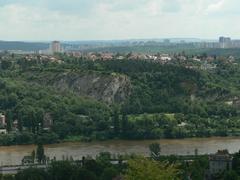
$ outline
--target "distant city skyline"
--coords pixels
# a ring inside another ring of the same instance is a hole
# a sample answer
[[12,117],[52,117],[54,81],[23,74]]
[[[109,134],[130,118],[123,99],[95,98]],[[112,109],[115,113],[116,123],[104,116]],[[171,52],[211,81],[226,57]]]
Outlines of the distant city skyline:
[[119,1],[107,0],[37,0],[0,0],[0,40],[33,41],[48,41],[59,40],[63,41],[94,40],[117,40],[140,39],[163,38],[192,38],[209,39],[214,40],[221,36],[228,36],[234,39],[240,39],[240,27],[237,23],[240,17],[240,12],[238,8],[240,5],[240,0],[123,0]]

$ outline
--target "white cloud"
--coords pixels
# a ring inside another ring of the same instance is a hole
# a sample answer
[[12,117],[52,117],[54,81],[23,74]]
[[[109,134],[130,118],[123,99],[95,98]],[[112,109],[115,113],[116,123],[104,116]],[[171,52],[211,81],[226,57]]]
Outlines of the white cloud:
[[[219,35],[231,35],[237,37],[240,27],[236,23],[240,16],[238,12],[238,8],[240,4],[239,0],[123,0],[119,1],[107,0],[78,0],[61,0],[56,8],[49,4],[47,0],[39,0],[36,6],[33,2],[29,0],[24,3],[11,3],[0,6],[0,39],[11,40],[49,40],[58,39],[62,40],[101,39],[143,38],[180,37],[200,37],[213,38]],[[66,1],[70,3],[68,8],[60,6],[60,4],[67,5]],[[56,0],[52,0],[51,4],[55,1],[57,4]]]
[[206,13],[213,13],[218,12],[222,10],[223,10],[224,6],[226,1],[225,0],[221,0],[215,3],[210,4],[207,8],[206,11]]

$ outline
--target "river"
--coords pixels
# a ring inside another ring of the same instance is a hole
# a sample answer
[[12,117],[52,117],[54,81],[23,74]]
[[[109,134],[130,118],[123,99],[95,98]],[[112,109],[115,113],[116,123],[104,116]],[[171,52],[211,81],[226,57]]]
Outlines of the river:
[[[198,149],[198,154],[207,154],[214,153],[220,149],[228,149],[232,153],[239,151],[240,147],[240,137],[213,137],[211,138],[204,138],[178,139],[168,140],[170,139],[154,140],[128,141],[119,140],[115,140],[99,142],[95,142],[85,143],[81,142],[53,144],[44,146],[45,150],[45,154],[51,158],[56,157],[59,161],[64,157],[68,157],[72,156],[74,160],[80,159],[84,156],[90,155],[94,157],[100,152],[106,151],[110,152],[114,154],[122,154],[129,153],[127,154],[135,153],[145,155],[149,155],[148,145],[154,142],[159,142],[161,146],[161,150],[162,154],[167,155],[175,154],[176,155],[193,155],[196,148]],[[0,161],[1,165],[16,165],[20,164],[23,157],[30,154],[36,147],[33,145],[21,145],[19,146],[14,146],[0,147]]]

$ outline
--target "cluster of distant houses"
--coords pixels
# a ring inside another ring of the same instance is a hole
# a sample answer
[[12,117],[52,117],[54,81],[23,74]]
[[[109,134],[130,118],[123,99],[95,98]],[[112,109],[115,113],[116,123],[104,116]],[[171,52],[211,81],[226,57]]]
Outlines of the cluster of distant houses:
[[5,115],[1,114],[0,115],[0,134],[6,134],[7,132],[6,128],[7,124],[6,123],[6,119]]
[[[170,64],[175,62],[179,62],[189,69],[190,69],[212,70],[217,68],[217,63],[216,65],[215,61],[217,57],[215,56],[202,56],[198,55],[194,56],[188,56],[184,53],[172,54],[161,53],[153,54],[133,53],[121,54],[117,53],[101,52],[98,53],[94,52],[85,53],[78,51],[73,51],[69,52],[65,52],[65,55],[72,57],[80,58],[85,59],[90,61],[103,60],[101,61],[118,60],[142,60],[159,63],[162,64]],[[52,55],[43,55],[39,54],[39,55],[30,54],[25,56],[25,60],[30,61],[35,60],[42,62],[53,62],[61,64],[63,61],[59,59]],[[234,57],[232,56],[228,56],[230,57],[224,59],[227,63],[236,64],[237,64]],[[196,62],[195,64],[189,63],[187,62]]]
[[[6,116],[4,114],[0,113],[0,134],[7,134],[8,132],[7,131],[7,127]],[[16,120],[14,120],[12,124],[13,126],[12,128],[15,132],[18,128],[18,121]]]
[[[44,117],[43,118],[43,130],[48,131],[50,130],[53,125],[53,120],[50,114],[51,113],[45,113]],[[8,133],[7,129],[7,125],[6,116],[2,113],[0,113],[0,134],[6,134]],[[12,123],[11,131],[16,132],[19,130],[19,125],[18,120],[14,120]],[[23,130],[26,130],[26,127],[23,127]]]
[[[103,60],[101,61],[118,60],[142,60],[154,62],[162,64],[171,64],[175,62],[179,62],[187,68],[190,69],[213,70],[217,67],[215,60],[218,58],[215,56],[200,55],[190,56],[186,55],[184,52],[180,53],[171,54],[163,53],[152,54],[134,53],[128,53],[122,54],[118,53],[100,52],[87,52],[89,53],[78,51],[69,51],[64,53],[66,55],[70,57],[80,58],[85,59],[90,61]],[[60,64],[65,62],[56,56],[49,54],[25,54],[24,57],[25,60],[30,62],[31,61],[36,61],[40,63],[49,62],[59,63]],[[235,64],[237,64],[234,57],[232,56],[227,57],[229,58],[224,58],[223,60],[228,63]],[[6,57],[2,56],[1,58],[2,60]],[[195,63],[190,63],[192,62],[197,62]],[[6,58],[8,58],[7,55]]]
[[28,54],[30,55],[25,55],[24,59],[28,61],[33,61],[33,60],[37,61],[41,63],[42,62],[52,62],[59,63],[59,64],[63,63],[63,61],[59,59],[54,56],[50,55],[40,55]]
[[118,54],[110,53],[102,53],[104,52],[98,53],[91,52],[89,53],[83,53],[76,51],[78,52],[70,52],[66,53],[67,55],[75,57],[81,57],[85,59],[93,61],[100,60],[106,61],[109,60],[114,60],[112,59],[119,60],[127,59],[130,60],[150,60],[162,62],[165,63],[163,62],[171,61],[172,59],[172,57],[168,54],[148,55],[150,54],[133,53],[123,54],[116,53]]
[[[218,66],[214,63],[214,59],[215,61],[217,57],[215,56],[188,56],[183,53],[173,54],[159,53],[151,55],[150,54],[134,53],[123,54],[115,53],[110,53],[106,52],[106,53],[103,52],[99,53],[91,52],[87,53],[83,53],[78,51],[74,51],[70,52],[65,52],[69,56],[86,59],[87,60],[94,61],[99,60],[106,61],[115,59],[116,60],[125,60],[123,59],[132,60],[145,60],[162,64],[166,64],[171,63],[174,61],[185,63],[185,67],[190,69],[194,69],[211,70],[216,68]],[[235,59],[233,56],[229,56],[229,57],[225,59],[228,63],[235,63]],[[193,62],[199,63],[202,65],[198,66],[186,63],[188,61],[186,60],[190,60]]]

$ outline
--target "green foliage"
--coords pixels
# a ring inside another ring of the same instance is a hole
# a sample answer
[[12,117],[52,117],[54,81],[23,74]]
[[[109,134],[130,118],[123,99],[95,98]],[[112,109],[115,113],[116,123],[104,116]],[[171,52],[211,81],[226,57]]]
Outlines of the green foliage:
[[169,180],[174,180],[179,179],[178,176],[178,168],[177,170],[176,166],[170,165],[163,163],[151,160],[141,157],[135,159],[129,160],[128,164],[128,168],[125,175],[125,179],[128,180],[162,180],[160,179]]
[[185,178],[189,176],[193,179],[196,180],[200,180],[204,179],[206,171],[208,168],[209,160],[208,162],[208,157],[206,156],[201,156],[197,157],[197,158],[192,161],[194,162],[189,162],[187,161],[183,163],[184,165],[185,166],[181,168],[185,171],[185,176],[186,176]]
[[[45,143],[53,143],[76,136],[81,140],[104,140],[112,138],[139,139],[176,138],[240,135],[240,114],[237,104],[230,105],[226,103],[240,96],[239,86],[240,70],[239,65],[228,63],[226,59],[215,58],[214,62],[217,66],[215,70],[205,71],[200,69],[189,69],[184,66],[195,62],[190,61],[182,64],[175,62],[163,65],[159,63],[155,63],[142,60],[89,61],[81,58],[75,58],[63,55],[56,55],[64,62],[60,64],[47,61],[40,61],[40,57],[36,56],[36,58],[30,61],[22,56],[13,56],[9,55],[6,62],[1,59],[3,67],[0,76],[0,111],[7,115],[7,130],[12,133],[5,135],[0,135],[0,145],[21,144],[40,142]],[[66,88],[66,92],[60,91],[53,84],[66,73],[75,75],[71,79],[86,74],[94,74],[106,77],[111,76],[126,76],[131,81],[131,89],[126,101],[111,105],[100,102],[88,97],[83,97],[72,92],[71,88]],[[45,130],[44,123],[46,114],[50,114],[53,124]],[[18,132],[13,132],[13,120],[18,120]],[[3,64],[11,62],[10,67]]]
[[227,171],[224,175],[224,180],[239,180],[240,178],[236,172],[234,171]]
[[36,157],[39,163],[42,163],[45,159],[44,148],[42,144],[40,142],[37,146],[36,155]]
[[80,169],[75,173],[77,174],[72,176],[74,177],[71,179],[76,180],[81,180],[79,179],[84,180],[96,180],[98,179],[94,173],[83,168],[81,169]]
[[233,159],[232,166],[233,170],[239,175],[240,175],[240,151],[238,152],[233,155]]
[[6,114],[6,120],[7,126],[7,130],[9,133],[12,129],[12,127],[13,115],[11,111],[7,111]]
[[109,168],[105,168],[102,174],[100,179],[103,180],[111,180],[116,177],[119,173],[118,172],[115,168],[111,167]]
[[125,112],[124,114],[123,112],[122,118],[120,123],[121,131],[121,135],[123,138],[127,138],[128,137],[129,129],[129,124],[128,117]]
[[76,164],[77,162],[74,163],[69,161],[58,161],[52,162],[52,163],[47,171],[49,175],[48,179],[51,180],[67,180],[65,179],[78,180],[80,179],[85,180],[96,180],[101,179],[99,180],[107,179],[105,180],[111,179],[115,177],[120,174],[119,169],[117,169],[110,164],[106,164],[102,163],[102,158],[100,161],[100,159],[96,161],[94,160],[85,160],[83,164]]
[[0,175],[0,179],[3,180],[15,180],[15,179],[14,175]]
[[157,160],[161,159],[160,158],[160,155],[161,151],[160,144],[158,143],[153,143],[149,145],[150,154],[152,159]]
[[44,180],[48,179],[48,175],[47,172],[42,169],[32,168],[31,168],[21,171],[15,176],[15,180]]
[[1,69],[6,70],[11,68],[12,64],[12,62],[8,60],[1,60]]
[[114,110],[113,119],[113,123],[115,136],[119,136],[120,128],[119,112],[119,111],[117,107],[115,107]]
[[62,180],[71,179],[76,172],[76,169],[70,162],[66,161],[61,161],[57,162],[53,162],[48,170],[49,174],[49,179],[52,180]]

